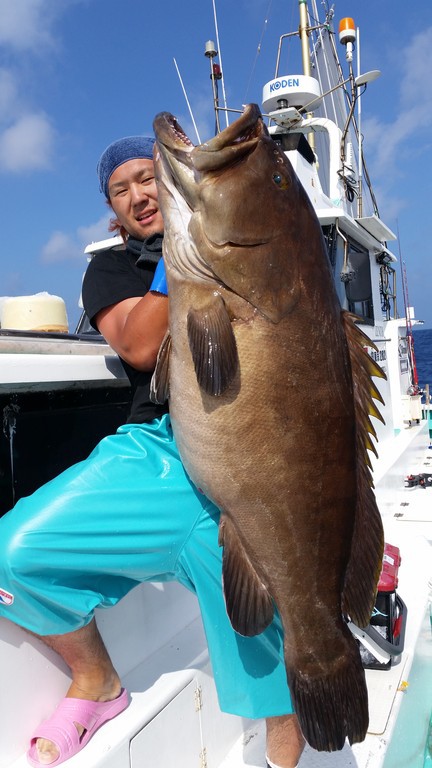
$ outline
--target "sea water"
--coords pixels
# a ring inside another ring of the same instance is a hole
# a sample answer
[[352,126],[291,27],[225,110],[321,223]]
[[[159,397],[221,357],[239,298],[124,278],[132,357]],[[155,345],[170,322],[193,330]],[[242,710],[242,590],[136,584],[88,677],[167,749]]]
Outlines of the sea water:
[[416,363],[419,382],[419,387],[424,388],[426,384],[429,384],[431,395],[432,393],[432,330],[426,329],[419,330],[413,330],[414,347],[414,351]]

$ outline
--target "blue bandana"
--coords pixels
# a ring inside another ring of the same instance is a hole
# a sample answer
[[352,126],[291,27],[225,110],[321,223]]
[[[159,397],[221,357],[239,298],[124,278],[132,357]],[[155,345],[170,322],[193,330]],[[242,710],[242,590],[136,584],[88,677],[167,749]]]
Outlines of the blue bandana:
[[114,142],[107,147],[101,156],[97,166],[97,173],[99,178],[100,190],[109,200],[109,192],[108,188],[109,180],[113,172],[121,165],[129,160],[141,158],[153,160],[153,147],[155,142],[154,138],[142,136],[128,136],[120,139]]

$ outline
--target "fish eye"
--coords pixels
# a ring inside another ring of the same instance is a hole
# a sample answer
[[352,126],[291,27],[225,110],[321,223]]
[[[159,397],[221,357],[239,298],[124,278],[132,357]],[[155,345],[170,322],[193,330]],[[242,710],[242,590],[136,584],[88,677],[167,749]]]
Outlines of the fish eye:
[[276,171],[275,171],[272,176],[273,181],[277,185],[279,189],[283,190],[287,190],[289,187],[289,181],[286,177],[286,176]]

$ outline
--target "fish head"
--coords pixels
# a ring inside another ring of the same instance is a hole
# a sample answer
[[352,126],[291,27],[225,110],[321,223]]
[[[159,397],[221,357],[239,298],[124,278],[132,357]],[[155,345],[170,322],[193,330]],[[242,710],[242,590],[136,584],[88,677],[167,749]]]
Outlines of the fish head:
[[[251,104],[246,107],[240,118],[208,142],[194,146],[173,116],[163,112],[155,118],[154,127],[156,137],[155,162],[160,202],[171,249],[182,233],[182,268],[188,273],[216,281],[246,300],[273,322],[277,322],[297,305],[301,288],[299,279],[300,265],[315,227],[321,236],[320,227],[306,194],[289,161],[280,147],[270,136],[257,105]],[[178,253],[170,257],[180,266]]]

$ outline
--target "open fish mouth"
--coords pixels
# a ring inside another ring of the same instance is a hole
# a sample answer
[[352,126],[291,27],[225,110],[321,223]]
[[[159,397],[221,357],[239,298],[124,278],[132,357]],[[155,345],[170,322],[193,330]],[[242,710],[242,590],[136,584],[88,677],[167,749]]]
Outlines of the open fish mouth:
[[[260,109],[256,104],[248,104],[238,119],[213,138],[195,147],[175,117],[170,112],[162,112],[155,117],[153,125],[157,143],[155,149],[155,171],[161,205],[165,219],[171,222],[170,230],[172,261],[180,266],[179,246],[180,240],[189,253],[187,243],[194,243],[194,265],[201,275],[209,275],[233,291],[231,275],[237,274],[236,284],[241,281],[240,274],[251,269],[245,263],[253,261],[256,269],[255,276],[247,280],[249,293],[249,282],[264,270],[268,271],[268,251],[282,235],[291,187],[291,172],[282,153],[272,140],[263,121]],[[259,194],[248,195],[248,191],[254,188],[257,178],[263,179]],[[270,261],[270,269],[278,271],[280,257],[273,256]],[[269,296],[267,311],[273,318],[275,299]],[[273,218],[263,214],[264,207],[275,212]],[[244,290],[237,286],[236,292],[243,296]],[[275,250],[282,254],[280,242]],[[293,271],[288,280],[293,284]],[[275,178],[284,182],[276,185]],[[188,271],[183,263],[183,272]],[[253,297],[259,292],[255,288]],[[247,207],[243,202],[246,196]]]
[[217,171],[234,163],[253,150],[260,140],[267,132],[262,120],[260,109],[256,104],[249,104],[245,108],[240,118],[217,135],[201,145],[195,146],[172,114],[165,112],[158,114],[154,121],[154,128],[160,150],[165,156],[170,155],[198,173]]
[[166,112],[161,112],[155,117],[154,124],[154,128],[159,148],[161,149],[163,154],[170,152],[185,162],[188,155],[194,149],[194,145],[188,137],[178,122],[176,117],[170,113]]
[[[168,112],[159,113],[155,118],[153,125],[157,143],[155,150],[155,163],[156,175],[161,195],[164,188],[170,196],[171,202],[176,201],[177,208],[181,211],[181,218],[186,224],[187,212],[191,215],[197,211],[205,218],[208,192],[223,179],[225,171],[230,171],[243,161],[248,160],[258,152],[262,144],[271,142],[259,108],[257,104],[248,104],[238,119],[214,137],[203,143],[195,146],[185,132],[174,115]],[[232,207],[229,202],[222,202],[223,196],[231,193],[226,188],[224,193],[219,186],[219,207],[223,204],[224,210],[220,212],[220,226],[212,232],[206,231],[204,238],[207,244],[215,248],[219,248],[260,245],[267,242],[270,233],[253,232],[246,239],[238,238],[238,227],[226,228],[226,209]]]

